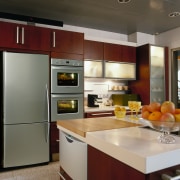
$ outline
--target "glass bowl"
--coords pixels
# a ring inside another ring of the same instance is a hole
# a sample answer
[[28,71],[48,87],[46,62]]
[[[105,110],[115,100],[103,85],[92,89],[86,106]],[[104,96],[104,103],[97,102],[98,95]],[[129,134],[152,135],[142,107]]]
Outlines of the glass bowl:
[[119,111],[114,111],[116,118],[124,118],[126,115],[126,111],[121,111],[123,110]]
[[143,124],[143,125],[151,127],[151,128],[161,132],[163,133],[159,136],[158,137],[158,141],[162,143],[170,144],[171,143],[175,143],[175,137],[169,133],[174,132],[180,131],[180,122],[175,122],[159,121],[152,121],[145,119],[141,119],[141,121]]

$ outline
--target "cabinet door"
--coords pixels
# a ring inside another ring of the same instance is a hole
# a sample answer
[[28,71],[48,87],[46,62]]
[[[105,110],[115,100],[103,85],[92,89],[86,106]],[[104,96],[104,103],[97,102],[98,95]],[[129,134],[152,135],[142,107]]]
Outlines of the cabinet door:
[[61,52],[66,53],[83,54],[84,42],[84,34],[82,33],[67,31],[59,30],[56,30],[52,31],[51,49],[53,51]]
[[89,40],[85,40],[84,43],[84,59],[97,60],[103,60],[103,43],[101,42],[91,41]]
[[3,47],[23,49],[34,50],[42,50],[49,51],[50,49],[50,30],[45,28],[38,27],[26,25],[11,23],[4,22],[0,22],[0,46]]
[[17,29],[15,29],[15,25],[11,23],[1,22],[0,23],[0,47],[10,47],[16,45],[17,41]]
[[122,59],[120,59],[124,62],[127,62],[136,63],[136,47],[126,46],[123,45],[122,48]]
[[106,43],[104,43],[104,60],[115,61],[120,61],[121,59],[121,45]]
[[110,110],[111,111],[105,111],[93,112],[89,112],[85,113],[85,118],[89,118],[102,117],[114,116],[114,111]]
[[98,150],[91,146],[88,146],[88,179],[93,180],[131,180],[135,179],[142,180],[146,180],[146,176],[142,173],[131,167],[123,163]]
[[56,122],[51,122],[50,129],[50,152],[51,154],[55,153],[59,153],[59,141],[58,143],[59,137],[59,131],[57,127]]
[[42,50],[49,51],[50,49],[50,30],[45,28],[38,27],[32,26],[20,26],[19,31],[19,43],[18,47],[22,48],[23,49],[38,50]]

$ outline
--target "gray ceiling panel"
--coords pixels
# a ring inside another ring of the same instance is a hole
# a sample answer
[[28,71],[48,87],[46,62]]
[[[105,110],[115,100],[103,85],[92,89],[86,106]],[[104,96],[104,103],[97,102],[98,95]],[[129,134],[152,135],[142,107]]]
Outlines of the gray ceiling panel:
[[167,31],[175,28],[180,27],[180,16],[174,18],[168,17],[168,14],[172,12],[180,12],[180,0],[132,0],[128,3],[122,4],[118,3],[118,0],[45,0],[0,0],[0,12],[12,13],[16,14],[43,18],[62,21],[64,22],[64,24],[84,27],[108,31],[115,32],[123,34],[130,34],[136,32],[141,32],[151,34],[159,33]]

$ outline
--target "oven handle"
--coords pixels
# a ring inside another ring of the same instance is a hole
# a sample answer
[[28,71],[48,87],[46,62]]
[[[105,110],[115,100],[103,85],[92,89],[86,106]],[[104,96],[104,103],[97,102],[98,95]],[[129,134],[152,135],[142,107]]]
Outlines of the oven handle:
[[82,97],[82,93],[78,93],[80,94],[51,94],[51,98],[64,98],[65,97],[69,98],[73,97],[74,98],[78,97]]

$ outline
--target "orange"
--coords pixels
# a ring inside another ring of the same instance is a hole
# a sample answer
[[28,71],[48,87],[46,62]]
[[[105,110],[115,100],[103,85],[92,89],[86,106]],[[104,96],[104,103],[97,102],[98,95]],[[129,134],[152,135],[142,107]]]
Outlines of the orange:
[[148,105],[143,105],[141,110],[142,112],[142,113],[146,111],[148,111]]
[[148,119],[148,118],[150,114],[150,112],[146,110],[147,111],[143,111],[142,114],[142,118],[147,119]]
[[148,110],[151,112],[160,111],[161,107],[161,104],[157,102],[151,102],[149,105]]
[[161,106],[161,112],[164,113],[170,113],[174,114],[175,110],[175,104],[173,102],[169,101],[164,101]]
[[156,120],[160,120],[162,113],[159,111],[155,111],[149,114],[151,115],[148,116],[148,120],[152,120],[152,121]]
[[180,114],[174,114],[174,117],[176,122],[180,122]]
[[178,108],[176,108],[174,114],[180,114],[180,109]]

